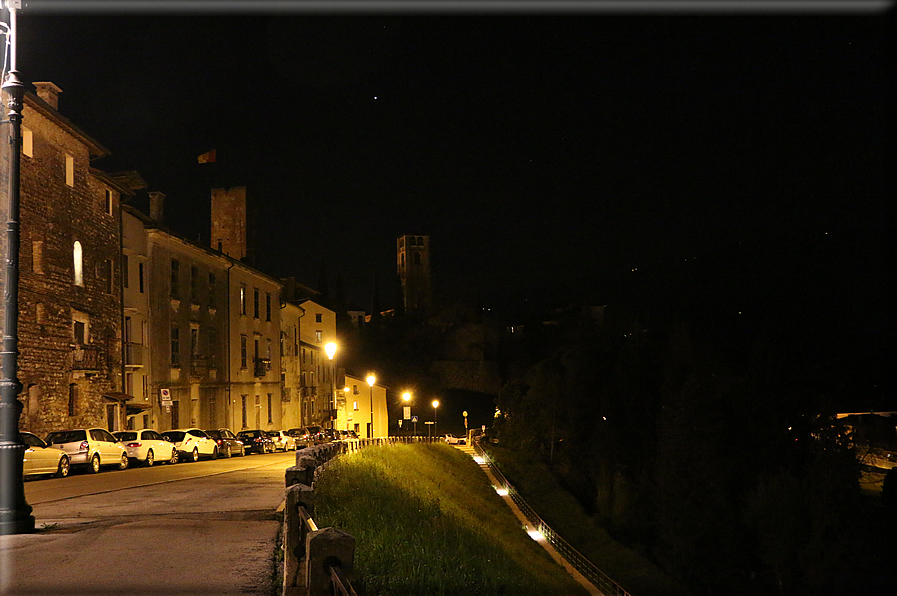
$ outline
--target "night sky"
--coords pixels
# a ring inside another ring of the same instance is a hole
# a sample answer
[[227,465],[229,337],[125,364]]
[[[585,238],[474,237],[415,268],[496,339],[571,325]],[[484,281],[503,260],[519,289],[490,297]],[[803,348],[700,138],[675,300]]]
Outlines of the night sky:
[[[395,238],[402,233],[430,234],[436,290],[489,297],[549,285],[574,285],[596,273],[628,270],[662,258],[694,258],[741,242],[768,247],[784,261],[800,258],[802,243],[826,234],[878,256],[864,287],[876,292],[891,258],[877,253],[890,236],[893,13],[818,14],[608,13],[355,15],[279,14],[88,15],[28,13],[20,12],[19,69],[25,81],[52,81],[62,88],[59,111],[113,152],[94,166],[106,171],[138,170],[153,189],[166,193],[166,223],[175,233],[209,242],[209,187],[247,185],[254,225],[252,237],[260,270],[315,286],[323,266],[331,283],[340,275],[357,305],[367,309],[375,270],[382,295],[389,294],[395,270]],[[216,148],[218,162],[200,166],[197,155]]]

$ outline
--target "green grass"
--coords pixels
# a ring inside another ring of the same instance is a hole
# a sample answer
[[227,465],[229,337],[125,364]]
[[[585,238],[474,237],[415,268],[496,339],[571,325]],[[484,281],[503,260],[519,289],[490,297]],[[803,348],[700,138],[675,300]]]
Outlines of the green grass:
[[318,496],[314,517],[320,527],[334,526],[350,533],[356,538],[353,585],[368,596],[385,595],[572,595],[586,593],[523,529],[522,525],[490,485],[488,479],[468,455],[445,444],[402,444],[379,448],[371,448],[335,459],[314,485]]
[[577,501],[556,480],[547,467],[530,457],[522,456],[513,451],[494,446],[489,447],[490,455],[508,480],[525,500],[549,526],[611,578],[632,594],[658,596],[685,596],[689,593],[683,586],[667,575],[658,567],[635,550],[619,543],[591,517],[587,515]]

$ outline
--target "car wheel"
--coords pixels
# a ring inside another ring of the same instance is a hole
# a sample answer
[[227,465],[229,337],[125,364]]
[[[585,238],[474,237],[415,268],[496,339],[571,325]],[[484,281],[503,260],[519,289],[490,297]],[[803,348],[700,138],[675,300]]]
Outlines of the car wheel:
[[190,457],[190,461],[195,463],[195,462],[199,461],[199,456],[198,449],[194,448]]
[[129,464],[129,460],[126,453],[123,453],[121,457],[120,463],[118,468],[120,469],[118,470],[123,470],[127,469]]
[[217,460],[218,456],[218,452],[217,445],[213,450],[211,457],[212,460]]
[[232,456],[231,448],[230,445],[227,445],[225,450],[224,457],[227,458],[231,458]]
[[62,478],[68,476],[70,469],[70,465],[68,456],[63,455],[59,462],[57,471],[54,477]]
[[88,465],[88,472],[95,474],[99,472],[101,465],[100,458],[99,454],[95,453],[92,457]]
[[154,462],[154,454],[152,450],[150,449],[147,454],[146,461],[145,459],[145,464],[148,468],[149,467],[153,466]]
[[177,464],[179,460],[179,455],[177,449],[173,448],[171,456],[169,460],[170,465],[171,464]]

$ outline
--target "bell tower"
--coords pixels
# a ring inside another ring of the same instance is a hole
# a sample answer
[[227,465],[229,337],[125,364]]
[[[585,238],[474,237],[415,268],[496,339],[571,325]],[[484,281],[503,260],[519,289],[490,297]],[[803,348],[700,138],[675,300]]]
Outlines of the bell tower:
[[402,290],[404,306],[406,313],[424,313],[430,310],[432,303],[432,296],[429,243],[429,236],[423,235],[411,235],[407,234],[397,238],[397,268]]

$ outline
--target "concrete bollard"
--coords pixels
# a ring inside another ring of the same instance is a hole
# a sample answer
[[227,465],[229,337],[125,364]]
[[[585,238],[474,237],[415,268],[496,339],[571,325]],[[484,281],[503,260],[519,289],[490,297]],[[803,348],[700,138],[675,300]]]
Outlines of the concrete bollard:
[[282,546],[284,553],[283,594],[286,595],[298,587],[306,586],[305,578],[300,575],[303,570],[303,563],[306,556],[306,547],[305,542],[307,530],[298,509],[301,504],[312,516],[314,508],[315,494],[312,488],[303,484],[295,484],[285,489],[286,502],[284,512]]
[[338,566],[346,577],[350,577],[353,569],[355,544],[354,536],[335,528],[325,528],[308,534],[306,538],[306,547],[307,557],[303,563],[308,596],[328,596],[332,595],[330,573],[330,566]]
[[285,487],[288,488],[297,484],[311,485],[307,468],[300,466],[293,466],[286,469],[285,474]]

